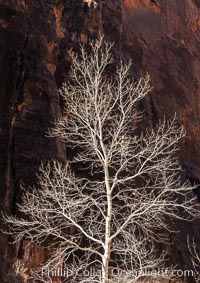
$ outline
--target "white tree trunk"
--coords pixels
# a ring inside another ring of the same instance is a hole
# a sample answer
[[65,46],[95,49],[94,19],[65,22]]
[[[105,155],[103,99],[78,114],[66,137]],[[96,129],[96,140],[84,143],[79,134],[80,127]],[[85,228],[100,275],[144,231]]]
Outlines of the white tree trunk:
[[110,185],[109,181],[109,177],[108,164],[106,159],[105,166],[105,182],[107,194],[107,214],[106,221],[105,240],[105,249],[103,258],[102,275],[102,282],[104,283],[108,283],[109,281],[109,268],[110,254],[110,250],[111,240],[110,242],[111,230],[112,212],[112,198]]

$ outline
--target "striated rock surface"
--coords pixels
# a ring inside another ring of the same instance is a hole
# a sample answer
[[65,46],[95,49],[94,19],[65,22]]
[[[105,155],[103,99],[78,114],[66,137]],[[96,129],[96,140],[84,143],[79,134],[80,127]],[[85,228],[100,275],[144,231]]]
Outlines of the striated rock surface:
[[[187,135],[181,146],[180,159],[188,177],[193,181],[200,181],[200,74],[200,0],[99,0],[96,8],[90,7],[82,0],[0,0],[0,187],[0,207],[6,211],[16,212],[16,201],[20,199],[21,190],[20,185],[32,184],[36,182],[35,174],[41,161],[53,159],[66,160],[64,147],[60,141],[45,137],[47,129],[51,126],[51,122],[60,115],[61,103],[57,92],[58,88],[67,75],[70,65],[66,50],[72,48],[77,49],[80,42],[87,43],[89,38],[96,38],[100,32],[105,34],[106,38],[115,42],[114,50],[116,58],[122,57],[126,60],[132,59],[134,66],[133,71],[136,76],[149,72],[151,76],[154,89],[151,95],[145,99],[142,106],[145,110],[147,124],[153,125],[164,115],[171,116],[175,111]],[[12,282],[12,274],[8,275],[8,270],[16,257],[22,258],[26,261],[38,263],[45,257],[45,253],[42,249],[36,248],[26,250],[23,244],[19,246],[9,246],[7,238],[1,235],[0,242],[1,282]],[[178,262],[183,267],[190,267],[188,253],[184,244],[186,233],[198,235],[199,223],[187,224],[179,223],[179,228],[181,232],[177,235],[170,235],[174,244],[169,250],[173,262]]]
[[[187,132],[187,136],[182,147],[182,161],[190,176],[199,179],[200,173],[200,152],[199,148],[200,142],[200,118],[198,114],[200,110],[199,95],[200,80],[199,76],[200,66],[200,58],[199,54],[200,42],[200,1],[186,0],[181,1],[177,0],[162,1],[157,0],[153,1],[147,0],[125,0],[123,3],[123,8],[124,50],[129,50],[128,56],[132,56],[134,61],[135,53],[131,53],[136,41],[140,54],[140,60],[139,64],[142,70],[150,73],[154,90],[151,96],[148,100],[149,107],[146,108],[148,115],[152,116],[152,121],[156,120],[164,114],[169,116],[176,111],[182,125]],[[135,64],[138,65],[138,60]]]

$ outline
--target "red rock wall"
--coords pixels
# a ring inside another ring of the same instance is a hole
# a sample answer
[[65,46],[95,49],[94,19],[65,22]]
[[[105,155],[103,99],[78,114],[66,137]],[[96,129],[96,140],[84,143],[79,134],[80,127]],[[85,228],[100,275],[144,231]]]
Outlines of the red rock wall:
[[[90,8],[80,0],[0,0],[0,150],[0,182],[1,186],[0,195],[1,200],[0,206],[7,211],[16,211],[16,202],[20,197],[20,184],[25,185],[35,183],[35,173],[41,161],[53,158],[65,160],[65,151],[60,141],[47,138],[45,134],[52,121],[60,115],[60,103],[57,90],[61,83],[65,78],[70,65],[69,59],[66,54],[66,49],[77,48],[80,42],[85,43],[91,38],[96,38],[99,32],[104,33],[107,39],[115,42],[114,52],[117,59],[120,55],[126,60],[132,59],[134,64],[133,73],[137,76],[149,71],[154,89],[152,93],[143,103],[147,124],[153,124],[164,115],[169,116],[176,112],[180,121],[187,132],[187,137],[182,143],[180,159],[189,177],[194,180],[200,180],[200,129],[199,125],[200,99],[199,95],[200,85],[199,71],[200,67],[200,0],[99,0],[97,9]],[[182,267],[186,267],[190,265],[184,242],[186,233],[196,234],[198,230],[198,224],[179,224],[180,234],[171,236],[174,245],[169,251],[172,256],[172,261],[179,262]],[[1,282],[13,282],[8,275],[8,268],[14,257],[23,257],[23,247],[8,246],[6,237],[0,236],[0,259],[4,264],[1,269],[2,273]],[[44,253],[37,250],[35,255],[33,251],[32,257],[38,261],[44,257]]]
[[188,170],[188,174],[199,179],[200,173],[200,152],[199,148],[200,138],[200,118],[199,114],[200,110],[199,96],[200,82],[199,72],[200,70],[200,58],[199,54],[200,40],[200,6],[197,1],[189,0],[169,0],[165,1],[159,0],[152,1],[148,0],[124,0],[123,5],[123,18],[124,40],[125,45],[124,50],[130,50],[129,55],[134,59],[134,52],[130,53],[134,48],[136,42],[141,54],[139,65],[136,56],[136,65],[141,67],[141,71],[146,71],[150,73],[154,90],[151,95],[147,98],[146,107],[149,116],[156,120],[164,115],[172,115],[172,113],[177,112],[179,119],[187,133],[187,137],[184,142],[182,148],[182,160],[183,164]]

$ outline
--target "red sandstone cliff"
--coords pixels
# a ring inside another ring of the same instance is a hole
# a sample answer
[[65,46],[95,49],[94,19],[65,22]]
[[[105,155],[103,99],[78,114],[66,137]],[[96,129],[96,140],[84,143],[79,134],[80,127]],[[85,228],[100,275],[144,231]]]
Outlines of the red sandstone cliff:
[[[122,56],[125,60],[132,59],[134,64],[133,72],[137,75],[149,72],[151,76],[154,89],[152,93],[143,103],[148,124],[153,124],[164,115],[169,116],[176,112],[183,126],[187,132],[187,138],[183,141],[180,157],[182,164],[191,180],[200,181],[200,81],[200,0],[99,0],[97,8],[89,7],[80,0],[0,0],[0,150],[0,206],[7,211],[15,211],[15,205],[20,195],[20,184],[31,184],[35,182],[35,173],[41,160],[48,160],[52,158],[65,159],[65,151],[59,140],[53,140],[44,136],[51,123],[60,114],[60,103],[57,91],[58,87],[65,78],[70,64],[69,59],[66,55],[66,49],[73,47],[75,50],[80,42],[86,43],[89,38],[95,38],[99,32],[104,33],[107,39],[115,42],[115,53],[116,57]],[[39,262],[45,255],[42,250],[24,252],[23,247],[13,247],[8,246],[6,237],[0,236],[0,259],[4,264],[1,270],[1,282],[11,282],[8,273],[8,268],[14,257],[24,257],[28,262],[31,257],[32,262]],[[172,260],[184,267],[189,267],[188,254],[184,245],[184,238],[187,233],[196,234],[199,228],[197,224],[181,224],[178,225],[181,233],[175,236],[171,235],[175,248],[171,248]]]

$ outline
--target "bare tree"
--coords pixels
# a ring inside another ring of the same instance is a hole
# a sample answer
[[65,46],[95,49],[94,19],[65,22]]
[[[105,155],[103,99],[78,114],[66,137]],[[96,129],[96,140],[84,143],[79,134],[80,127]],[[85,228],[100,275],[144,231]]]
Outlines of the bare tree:
[[24,217],[20,219],[13,216],[3,216],[10,229],[8,232],[18,241],[25,238],[35,243],[51,245],[51,258],[44,264],[42,273],[35,271],[33,277],[38,279],[42,282],[53,282],[53,269],[65,266],[68,275],[65,279],[71,282],[99,282],[103,283],[114,282],[137,282],[146,275],[145,270],[153,270],[164,267],[166,258],[164,253],[158,256],[155,246],[155,242],[167,242],[166,231],[170,231],[170,219],[177,219],[190,220],[199,213],[195,200],[191,193],[192,187],[188,182],[183,182],[180,174],[181,168],[176,157],[179,141],[185,133],[176,124],[175,118],[168,121],[159,122],[155,129],[148,129],[142,133],[138,130],[138,123],[142,117],[137,103],[151,91],[148,75],[135,82],[129,72],[131,64],[125,65],[120,61],[114,74],[113,58],[111,52],[112,44],[106,43],[102,36],[99,40],[90,43],[89,52],[81,45],[79,56],[71,52],[72,60],[72,65],[69,82],[65,83],[60,91],[65,103],[65,116],[57,121],[50,135],[60,137],[73,152],[71,159],[66,165],[55,161],[40,167],[38,188],[24,191],[22,202],[18,207]]
[[188,235],[187,241],[188,247],[190,254],[191,261],[194,269],[194,277],[196,283],[200,282],[200,253],[198,249],[197,245],[194,239],[194,237],[191,241]]

